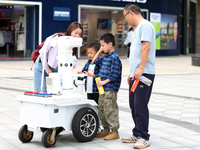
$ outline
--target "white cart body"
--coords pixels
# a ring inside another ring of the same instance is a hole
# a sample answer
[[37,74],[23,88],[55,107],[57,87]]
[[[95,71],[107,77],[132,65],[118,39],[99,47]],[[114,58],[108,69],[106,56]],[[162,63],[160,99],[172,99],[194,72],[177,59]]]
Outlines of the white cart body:
[[28,126],[28,130],[33,131],[37,130],[37,128],[41,127],[48,128],[63,127],[66,131],[70,131],[72,127],[72,121],[75,114],[78,110],[84,107],[87,107],[92,108],[97,114],[97,104],[92,100],[87,100],[83,95],[79,94],[72,93],[67,96],[57,96],[57,95],[50,97],[43,97],[24,95],[20,95],[19,94],[18,99],[20,102],[20,123],[25,124]]

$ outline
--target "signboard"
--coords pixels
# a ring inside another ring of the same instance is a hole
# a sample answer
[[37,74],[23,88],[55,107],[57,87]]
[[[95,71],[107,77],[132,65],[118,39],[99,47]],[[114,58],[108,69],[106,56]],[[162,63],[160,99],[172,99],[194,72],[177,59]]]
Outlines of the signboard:
[[177,49],[178,31],[178,25],[177,16],[175,15],[164,14],[156,13],[150,13],[150,20],[153,25],[154,25],[156,32],[156,48],[157,50],[164,49]]
[[116,1],[129,2],[142,3],[146,3],[148,1],[146,0],[110,0],[112,1]]
[[146,3],[148,1],[146,0],[123,0],[121,1],[128,2],[133,2],[142,3]]
[[160,47],[160,28],[161,18],[161,14],[159,13],[150,13],[150,20],[151,22],[154,26],[156,33],[156,49],[158,50],[162,49]]
[[54,7],[53,10],[53,20],[58,21],[70,21],[70,14],[71,16],[70,12],[70,8],[60,7]]

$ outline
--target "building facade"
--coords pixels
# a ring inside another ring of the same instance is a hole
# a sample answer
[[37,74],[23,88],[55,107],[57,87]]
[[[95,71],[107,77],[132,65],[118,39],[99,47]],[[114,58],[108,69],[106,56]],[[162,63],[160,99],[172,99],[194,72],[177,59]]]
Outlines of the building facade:
[[156,56],[184,55],[200,53],[200,43],[196,41],[200,38],[200,12],[198,8],[200,7],[199,0],[121,0],[100,0],[96,1],[92,0],[58,0],[54,1],[44,0],[36,0],[28,1],[24,0],[18,1],[8,1],[0,0],[0,58],[7,57],[30,57],[32,52],[47,37],[56,32],[66,32],[67,28],[71,22],[76,21],[80,22],[83,26],[84,30],[83,35],[83,45],[77,52],[77,57],[86,57],[87,53],[86,48],[89,43],[94,42],[98,42],[100,38],[104,33],[109,32],[115,36],[116,44],[116,48],[120,56],[127,56],[128,49],[124,42],[130,27],[125,21],[123,14],[123,9],[128,3],[133,2],[140,6],[144,18],[152,22],[156,30]]

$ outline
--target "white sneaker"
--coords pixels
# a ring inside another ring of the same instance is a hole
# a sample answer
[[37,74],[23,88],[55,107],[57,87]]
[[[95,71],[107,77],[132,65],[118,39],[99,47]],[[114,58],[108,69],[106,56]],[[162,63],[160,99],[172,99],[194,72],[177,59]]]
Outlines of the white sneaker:
[[147,147],[151,145],[151,144],[149,140],[146,140],[142,138],[138,139],[139,140],[135,143],[137,144],[134,144],[133,148],[136,149],[142,149]]
[[129,136],[131,137],[125,137],[121,138],[122,141],[126,143],[136,143],[138,139],[138,138],[133,135]]

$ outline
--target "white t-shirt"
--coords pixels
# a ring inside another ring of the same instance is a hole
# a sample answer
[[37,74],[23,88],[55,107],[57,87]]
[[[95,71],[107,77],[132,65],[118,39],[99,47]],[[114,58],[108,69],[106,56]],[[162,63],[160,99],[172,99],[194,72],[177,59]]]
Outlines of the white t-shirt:
[[148,21],[144,19],[143,19],[135,29],[133,33],[132,34],[132,39],[135,39],[131,41],[130,54],[129,58],[130,74],[131,78],[134,74],[139,68],[139,67],[141,60],[142,41],[147,41],[151,42],[149,54],[149,56],[144,69],[143,73],[151,74],[155,74],[155,60],[156,46],[155,29],[153,25]]
[[127,35],[127,36],[124,42],[125,45],[129,44],[133,39],[132,40],[132,35],[133,31],[132,30],[128,32]]

